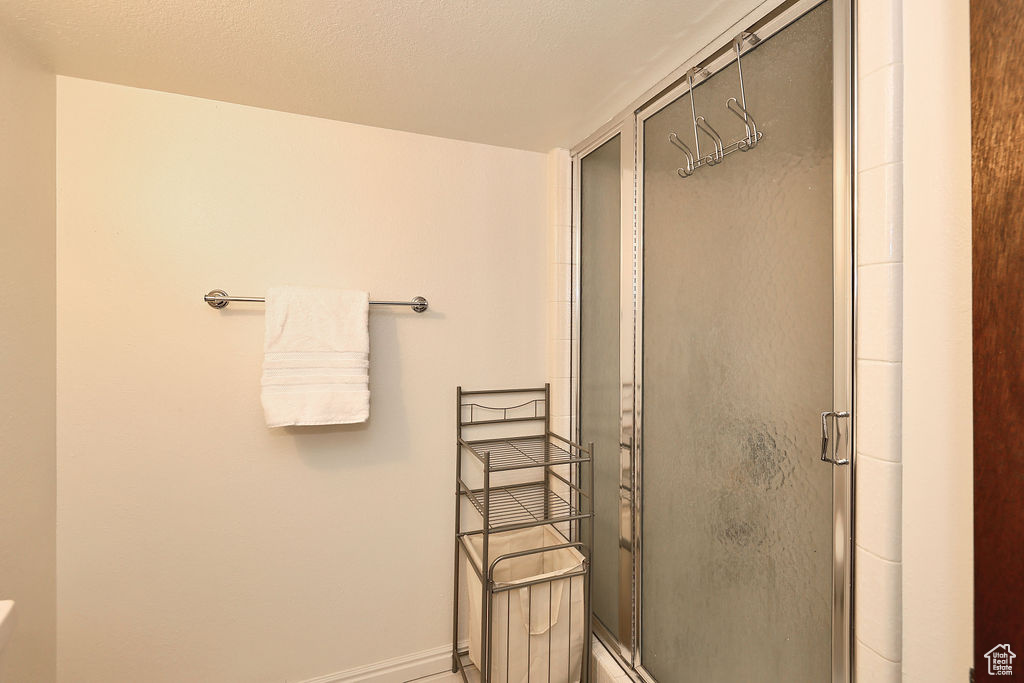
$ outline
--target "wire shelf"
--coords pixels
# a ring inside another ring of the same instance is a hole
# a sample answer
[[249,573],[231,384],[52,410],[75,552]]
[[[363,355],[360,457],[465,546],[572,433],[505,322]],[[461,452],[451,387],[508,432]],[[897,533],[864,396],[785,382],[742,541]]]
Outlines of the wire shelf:
[[[518,484],[490,488],[488,526],[488,532],[502,531],[574,520],[585,516],[577,506],[572,504],[556,492],[546,488],[544,481]],[[484,513],[483,489],[472,489],[463,491],[482,517]]]
[[490,454],[490,471],[495,472],[555,465],[563,465],[589,461],[589,456],[571,446],[567,448],[555,443],[553,439],[543,435],[522,437],[463,442],[483,462],[485,452]]
[[[505,679],[510,675],[509,615],[512,602],[521,608],[519,597],[525,587],[531,607],[534,589],[551,591],[556,582],[578,583],[583,600],[568,599],[569,619],[562,620],[569,634],[582,628],[582,648],[560,646],[552,651],[548,628],[547,680],[551,680],[552,653],[572,680],[589,680],[591,610],[589,562],[593,531],[587,520],[593,518],[593,446],[585,447],[553,432],[547,410],[550,403],[550,385],[541,388],[468,391],[457,388],[457,441],[455,471],[454,603],[452,613],[452,664],[464,683],[480,681],[479,665],[484,667],[483,681],[503,680],[498,670],[505,669]],[[530,555],[571,549],[582,556],[579,566],[567,575],[528,574],[512,583],[498,583],[489,574],[500,561],[512,562]],[[477,650],[472,658],[459,646],[461,615],[467,611],[459,606],[463,574],[470,593],[470,629],[480,633]],[[493,534],[529,529],[549,531],[553,542],[542,541],[532,533],[514,536],[524,549],[501,554]],[[520,649],[526,656],[529,677],[539,651],[529,647],[536,635],[527,627],[525,646],[516,643],[516,663]],[[534,624],[528,608],[523,615],[527,626]],[[472,432],[472,441],[463,437]],[[480,597],[474,606],[474,593]]]

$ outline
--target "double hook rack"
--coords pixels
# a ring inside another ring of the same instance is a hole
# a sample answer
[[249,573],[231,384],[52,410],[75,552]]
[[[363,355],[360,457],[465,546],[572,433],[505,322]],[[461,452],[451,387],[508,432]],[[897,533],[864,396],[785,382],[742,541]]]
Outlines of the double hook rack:
[[[678,176],[685,178],[690,176],[701,166],[713,166],[719,163],[729,154],[735,151],[745,152],[755,148],[763,135],[758,129],[753,117],[748,111],[745,96],[741,59],[743,39],[748,37],[755,46],[759,40],[755,34],[743,33],[735,38],[734,45],[740,90],[740,98],[730,97],[726,103],[726,108],[744,122],[746,136],[726,145],[718,132],[708,123],[705,117],[696,114],[693,91],[694,76],[702,69],[696,66],[687,73],[693,127],[695,155],[687,144],[683,142],[675,132],[671,132],[668,137],[670,143],[682,151],[685,156],[685,165],[677,169]],[[700,137],[701,132],[713,142],[713,151],[706,154],[701,152]]]

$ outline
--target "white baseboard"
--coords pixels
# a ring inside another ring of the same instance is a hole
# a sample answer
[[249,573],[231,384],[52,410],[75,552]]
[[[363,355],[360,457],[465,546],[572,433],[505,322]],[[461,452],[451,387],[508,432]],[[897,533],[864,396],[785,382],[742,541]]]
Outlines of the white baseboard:
[[[451,662],[451,646],[446,644],[429,650],[393,658],[372,664],[306,680],[300,683],[407,683],[416,679],[441,673],[450,672]],[[625,681],[630,680],[625,671],[621,669],[599,640],[594,638],[593,662],[596,668],[596,680]],[[460,652],[468,647],[468,640],[459,643]]]
[[[404,683],[422,677],[446,672],[451,670],[451,645],[448,644],[420,652],[393,658],[372,664],[303,681],[300,683],[353,683],[357,682],[376,683]],[[467,644],[460,644],[460,649],[465,648]]]

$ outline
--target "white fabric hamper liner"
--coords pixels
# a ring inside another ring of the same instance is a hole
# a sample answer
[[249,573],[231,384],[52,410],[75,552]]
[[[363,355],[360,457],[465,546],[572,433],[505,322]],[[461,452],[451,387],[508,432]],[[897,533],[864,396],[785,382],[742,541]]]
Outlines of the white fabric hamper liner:
[[[495,569],[495,589],[540,579],[551,579],[531,586],[494,593],[492,599],[491,680],[497,683],[523,683],[527,681],[557,683],[580,683],[586,627],[584,609],[584,576],[558,578],[582,570],[585,558],[575,547],[558,550],[535,553],[498,562]],[[466,558],[465,574],[467,578],[469,605],[469,656],[474,665],[480,668],[482,612],[482,585],[469,561],[481,566],[483,540],[482,535],[467,536],[470,557]],[[503,554],[565,544],[565,538],[548,524],[520,530],[490,534],[488,564]]]

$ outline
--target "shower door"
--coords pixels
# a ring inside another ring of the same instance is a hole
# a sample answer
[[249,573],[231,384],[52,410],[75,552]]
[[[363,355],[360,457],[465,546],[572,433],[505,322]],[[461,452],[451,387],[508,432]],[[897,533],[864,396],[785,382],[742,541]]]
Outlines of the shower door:
[[579,350],[579,402],[578,421],[583,439],[605,456],[595,460],[595,507],[593,552],[607,560],[592,566],[592,606],[595,619],[610,631],[627,640],[632,628],[632,566],[630,549],[622,547],[622,522],[631,523],[630,488],[622,486],[624,465],[628,474],[629,458],[623,463],[619,457],[622,403],[620,327],[621,257],[619,247],[621,239],[621,153],[623,134],[619,132],[582,158],[578,164],[579,218],[588,228],[581,234],[579,282],[588,295],[580,299],[579,314],[580,343]]
[[[681,83],[640,108],[633,123],[577,156],[579,255],[578,423],[583,440],[601,442],[595,503],[599,520],[594,552],[594,606],[598,632],[640,678],[661,682],[849,681],[850,496],[852,437],[852,250],[845,48],[834,51],[834,37],[845,43],[845,2],[797,3],[800,12],[770,16],[742,36],[741,74],[732,46],[710,55]],[[729,143],[744,138],[757,144],[720,158],[709,135],[694,120]],[[635,173],[631,194],[605,171],[613,157]],[[751,138],[747,122],[725,105],[731,97],[744,102],[761,138]],[[623,201],[636,213],[629,233],[610,223]],[[623,301],[615,317],[606,308],[615,305],[614,285]],[[840,463],[823,462],[822,434],[828,434],[827,457]],[[616,368],[610,368],[624,345],[629,347]],[[632,273],[617,267],[629,259]]]

